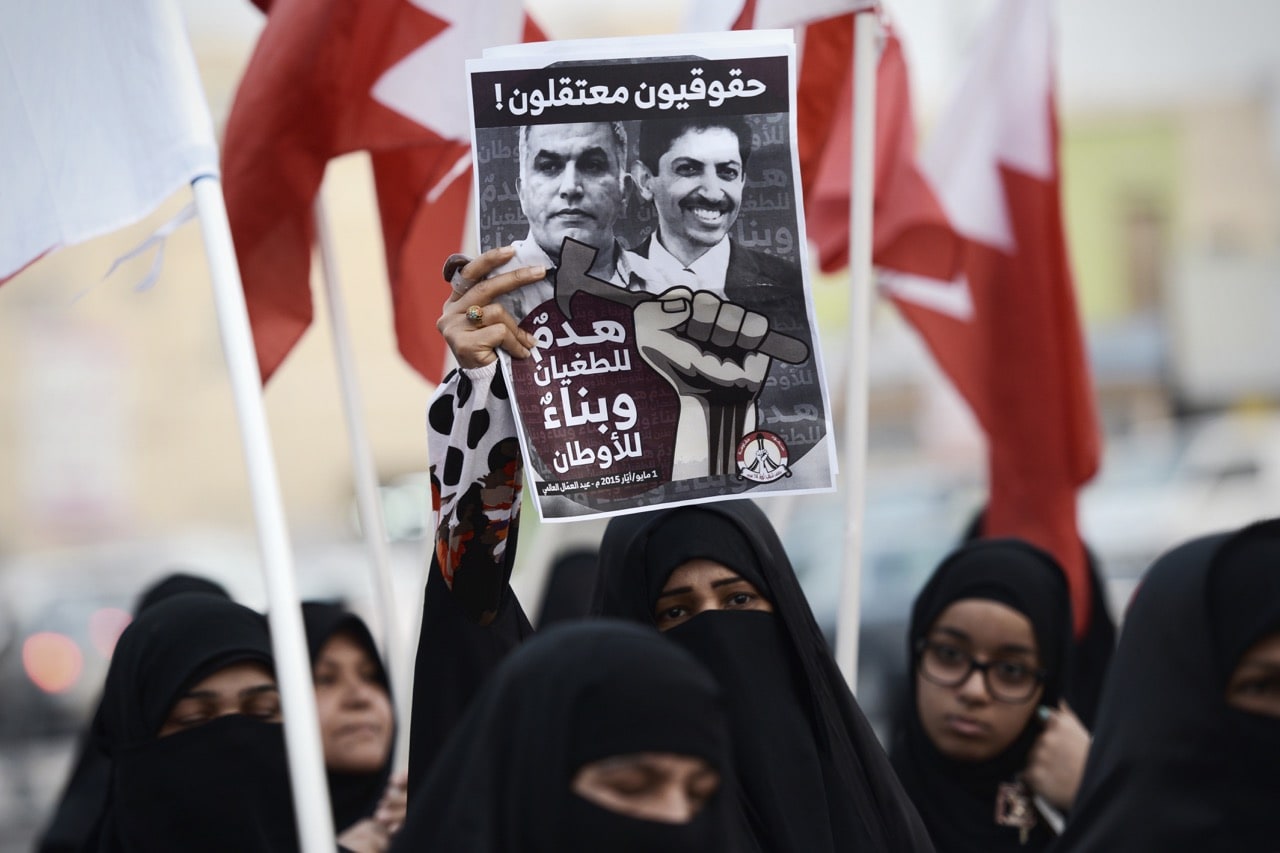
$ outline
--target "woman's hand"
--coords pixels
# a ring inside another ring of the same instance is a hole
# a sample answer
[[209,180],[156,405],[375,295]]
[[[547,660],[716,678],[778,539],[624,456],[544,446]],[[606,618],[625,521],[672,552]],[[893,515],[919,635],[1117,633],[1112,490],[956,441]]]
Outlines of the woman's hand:
[[407,771],[401,771],[392,776],[381,800],[372,818],[383,827],[389,836],[394,835],[404,823],[407,809]]
[[390,847],[391,838],[403,824],[407,806],[407,774],[402,771],[391,778],[373,816],[359,821],[340,834],[337,839],[338,845],[352,853],[385,853]]
[[[496,351],[500,348],[516,358],[526,358],[536,342],[532,335],[520,329],[514,318],[494,299],[519,287],[544,279],[546,272],[543,266],[521,268],[488,278],[494,270],[511,260],[515,253],[513,247],[506,246],[489,250],[450,274],[454,291],[444,305],[437,327],[452,351],[459,366],[467,369],[487,366],[497,358]],[[451,271],[452,263],[446,263],[446,271]]]
[[375,821],[371,819],[364,819],[352,825],[338,836],[337,842],[341,849],[355,853],[384,853],[389,849],[390,839],[385,830]]
[[1024,778],[1034,791],[1060,811],[1070,811],[1079,788],[1090,743],[1090,734],[1064,700],[1056,710],[1050,710],[1042,732],[1031,750]]

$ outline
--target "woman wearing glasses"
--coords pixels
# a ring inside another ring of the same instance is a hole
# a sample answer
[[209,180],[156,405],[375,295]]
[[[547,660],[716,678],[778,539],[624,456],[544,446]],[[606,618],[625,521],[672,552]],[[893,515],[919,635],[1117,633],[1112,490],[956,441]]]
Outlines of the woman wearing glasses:
[[1060,699],[1071,640],[1071,619],[1068,589],[1063,571],[1050,555],[1018,539],[975,541],[952,553],[935,572],[914,603],[909,637],[914,673],[908,687],[911,712],[893,741],[892,761],[929,830],[938,853],[1042,850],[1054,839],[1051,808],[1068,808],[1079,782],[1089,737]]

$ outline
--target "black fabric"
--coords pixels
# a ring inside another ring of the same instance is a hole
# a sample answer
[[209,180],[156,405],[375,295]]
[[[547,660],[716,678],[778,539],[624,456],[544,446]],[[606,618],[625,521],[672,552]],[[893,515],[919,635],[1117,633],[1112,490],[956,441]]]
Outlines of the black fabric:
[[[367,626],[359,616],[338,605],[324,602],[303,602],[302,612],[311,665],[314,667],[326,643],[339,633],[348,635],[365,651],[376,666],[376,678],[391,700],[390,684],[375,642]],[[344,772],[326,768],[326,772],[335,830],[340,833],[362,819],[372,816],[386,788],[390,775],[394,749],[389,749],[386,761],[377,771],[366,773]]]
[[221,584],[206,578],[182,572],[175,572],[164,577],[143,591],[134,608],[135,615],[167,599],[179,594],[191,592],[213,594],[230,600],[231,596]]
[[[37,845],[37,853],[73,853],[82,849],[91,837],[103,811],[111,778],[111,764],[94,742],[90,726],[86,725],[78,741],[77,757],[49,824]],[[168,598],[184,592],[203,592],[230,598],[224,587],[208,579],[184,573],[171,573],[143,591],[133,610],[135,615]]]
[[1238,711],[1226,705],[1226,686],[1242,650],[1280,629],[1280,520],[1271,520],[1234,532],[1195,539],[1164,554],[1148,570],[1128,610],[1116,654],[1104,689],[1092,746],[1073,814],[1053,853],[1189,851],[1216,853],[1270,853],[1280,848],[1280,719]]
[[[433,556],[425,589],[420,633],[415,662],[409,756],[408,788],[411,797],[422,782],[470,703],[496,667],[527,638],[533,635],[533,629],[510,587],[503,584],[504,591],[495,618],[487,625],[476,624],[450,590],[442,575],[437,559]],[[507,573],[516,550],[514,538],[507,546]]]
[[731,765],[721,697],[713,678],[687,654],[653,632],[618,622],[593,620],[553,626],[514,651],[493,674],[420,787],[412,792],[407,821],[393,843],[392,851],[466,851],[472,853],[567,853],[571,851],[644,851],[650,853],[734,850],[725,812],[726,792],[717,793],[693,822],[677,826],[626,818],[603,809],[589,808],[569,787],[580,766],[599,758],[645,751],[674,752],[702,757],[722,773],[731,790]]
[[[1034,713],[1018,738],[1001,754],[985,762],[960,762],[941,754],[924,731],[917,712],[915,669],[907,679],[908,698],[903,723],[893,737],[892,762],[922,817],[939,853],[990,853],[1043,850],[1054,838],[1052,831],[1040,820],[1023,846],[1019,828],[999,825],[994,821],[999,785],[1013,782],[1024,768],[1041,727]],[[1047,671],[1040,704],[1056,706],[1068,671],[1071,642],[1070,597],[1064,572],[1051,555],[1019,539],[976,540],[951,553],[936,570],[915,600],[907,640],[909,661],[916,661],[916,646],[950,605],[963,599],[984,599],[1004,604],[1025,616],[1031,624],[1041,666]]]
[[[1070,664],[1063,687],[1062,696],[1086,728],[1091,730],[1095,720],[1103,683],[1116,645],[1117,629],[1106,594],[1106,582],[1097,556],[1087,543],[1082,542],[1086,567],[1089,573],[1090,593],[1090,617],[1083,635],[1074,638]],[[981,538],[985,509],[977,514],[965,532],[963,541],[967,543]]]
[[590,613],[593,592],[595,587],[599,553],[594,549],[575,549],[559,556],[553,563],[535,623],[540,629],[559,622],[583,618]]
[[226,853],[230,851],[298,851],[291,801],[282,726],[235,714],[146,743],[126,747],[117,752],[113,796],[114,838],[107,850],[129,853]]
[[296,851],[297,847],[281,726],[235,715],[162,738],[156,736],[172,705],[191,685],[231,664],[248,661],[273,666],[266,622],[261,615],[219,596],[184,592],[145,611],[123,632],[114,652],[94,733],[98,743],[113,761],[113,776],[99,849],[113,853],[144,851]]
[[[676,562],[699,557],[742,564],[733,568],[747,576],[758,570],[757,588],[771,601],[775,614],[762,620],[749,613],[704,613],[667,633],[672,639],[687,646],[725,686],[731,697],[730,724],[739,737],[733,746],[751,756],[739,775],[744,798],[741,809],[751,826],[757,848],[782,853],[820,853],[824,850],[931,851],[925,830],[838,668],[817,625],[781,543],[766,515],[751,501],[737,500],[625,515],[611,519],[602,540],[600,584],[596,596],[597,612],[653,626],[656,596]],[[763,766],[771,736],[802,752],[786,764],[791,780]],[[755,633],[748,643],[761,644],[771,629],[781,649],[782,659],[733,648],[733,638]],[[771,721],[788,727],[786,733],[761,728],[764,698],[780,704]],[[798,818],[825,812],[828,833],[796,825]],[[813,754],[819,755],[821,779],[801,778],[813,771]],[[766,803],[756,800],[761,790],[773,790],[780,799]],[[809,731],[801,731],[792,708],[799,708]],[[817,783],[826,797],[808,796]],[[761,780],[762,772],[779,777]]]

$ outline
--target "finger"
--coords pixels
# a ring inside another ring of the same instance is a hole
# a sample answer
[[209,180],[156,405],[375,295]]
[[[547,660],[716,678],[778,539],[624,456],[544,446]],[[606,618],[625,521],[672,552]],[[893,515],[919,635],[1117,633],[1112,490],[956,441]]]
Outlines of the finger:
[[668,330],[680,325],[688,319],[693,292],[684,287],[675,287],[669,289],[653,300],[641,303],[634,311],[638,324],[643,323],[649,328]]
[[464,278],[473,282],[478,282],[488,277],[492,272],[511,260],[515,255],[515,246],[507,245],[488,250],[463,265],[459,271]]
[[529,349],[513,336],[509,329],[500,324],[471,331],[458,346],[453,347],[458,362],[461,367],[472,369],[492,364],[497,358],[496,351],[502,349],[517,358],[526,358],[529,354]]
[[463,310],[470,304],[486,305],[492,302],[500,296],[513,291],[525,285],[542,280],[547,276],[545,266],[539,266],[523,267],[484,279],[468,291],[464,298],[450,297],[446,305],[461,305]]
[[714,325],[722,303],[714,294],[704,291],[700,291],[692,295],[692,311],[686,329],[686,334],[690,339],[704,342],[709,340],[714,332]]
[[731,347],[738,342],[739,334],[745,315],[744,309],[740,306],[726,301],[720,306],[710,338],[712,344],[721,347]]
[[461,333],[465,336],[457,343],[449,342],[460,367],[467,369],[473,369],[491,364],[496,358],[496,349],[501,346],[506,331],[500,327],[472,330]]
[[[502,347],[518,358],[528,357],[529,352],[536,344],[536,339],[531,333],[521,329],[515,318],[500,303],[492,303],[482,307],[482,319],[478,325],[484,328],[503,327],[510,338],[504,337]],[[466,322],[474,326],[473,322],[468,318]],[[466,311],[462,314],[466,318]]]
[[739,345],[744,349],[753,351],[757,350],[769,331],[769,322],[766,316],[751,311],[746,311],[739,334]]
[[442,276],[446,282],[450,284],[454,292],[460,295],[476,282],[465,279],[461,274],[461,270],[472,259],[465,254],[456,253],[449,256],[444,263],[442,271]]

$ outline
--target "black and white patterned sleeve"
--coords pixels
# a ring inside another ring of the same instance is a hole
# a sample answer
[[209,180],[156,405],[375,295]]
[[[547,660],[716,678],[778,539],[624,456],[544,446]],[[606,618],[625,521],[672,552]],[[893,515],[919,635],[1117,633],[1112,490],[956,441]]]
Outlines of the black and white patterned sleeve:
[[496,362],[481,368],[451,371],[434,393],[428,406],[428,446],[430,481],[435,522],[435,552],[441,575],[472,620],[485,625],[496,614],[509,579],[523,485],[523,463],[517,439],[514,415],[502,372]]

